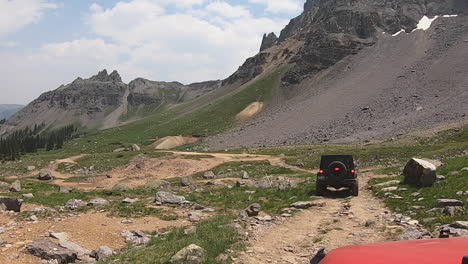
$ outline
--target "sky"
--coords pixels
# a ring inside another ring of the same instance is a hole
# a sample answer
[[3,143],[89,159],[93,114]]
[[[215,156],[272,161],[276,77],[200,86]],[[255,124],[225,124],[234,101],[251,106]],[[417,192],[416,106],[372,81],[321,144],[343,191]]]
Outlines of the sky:
[[178,81],[186,84],[194,82],[227,78],[249,57],[254,55],[258,52],[263,34],[271,32],[279,33],[290,20],[302,12],[304,0],[123,0],[119,1],[103,0],[0,0],[0,104],[26,104],[38,97],[43,92],[53,90],[63,84],[68,84],[78,77],[87,78],[104,69],[118,71],[126,83],[138,77],[161,81]]

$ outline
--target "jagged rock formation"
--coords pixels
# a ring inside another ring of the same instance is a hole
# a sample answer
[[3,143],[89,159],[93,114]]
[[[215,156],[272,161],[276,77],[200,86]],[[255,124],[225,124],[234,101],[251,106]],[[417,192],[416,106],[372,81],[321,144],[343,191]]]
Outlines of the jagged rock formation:
[[273,31],[272,33],[268,34],[264,34],[261,45],[260,50],[260,52],[269,48],[273,46],[278,42],[278,38]]

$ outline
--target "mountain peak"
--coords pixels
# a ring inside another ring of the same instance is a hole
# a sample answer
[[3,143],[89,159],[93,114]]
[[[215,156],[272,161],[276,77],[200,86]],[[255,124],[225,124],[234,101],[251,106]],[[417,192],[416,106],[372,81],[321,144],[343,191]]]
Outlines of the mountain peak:
[[115,69],[111,74],[108,74],[107,70],[105,69],[99,72],[98,73],[98,74],[91,77],[90,80],[94,81],[109,82],[122,82],[121,76],[119,74]]
[[260,52],[269,48],[273,46],[278,42],[278,38],[273,31],[269,34],[264,34],[262,41],[261,47],[260,48]]

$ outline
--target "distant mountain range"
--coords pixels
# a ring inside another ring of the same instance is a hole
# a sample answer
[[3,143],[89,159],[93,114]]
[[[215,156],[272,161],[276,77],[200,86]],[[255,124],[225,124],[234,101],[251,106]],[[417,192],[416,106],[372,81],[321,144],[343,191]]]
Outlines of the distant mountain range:
[[24,107],[23,105],[13,104],[0,104],[0,120],[5,119],[7,119],[19,110]]
[[[89,129],[107,129],[120,125],[121,132],[133,124],[133,128],[125,133],[135,138],[153,138],[161,136],[204,136],[206,144],[215,149],[278,145],[290,145],[326,142],[360,141],[404,134],[412,131],[468,122],[468,92],[468,0],[385,0],[307,0],[301,15],[291,20],[278,37],[273,33],[265,34],[259,53],[249,58],[227,79],[186,85],[176,82],[159,82],[138,78],[127,84],[122,81],[117,71],[108,74],[106,69],[87,79],[78,78],[71,83],[45,93],[12,116],[0,129],[0,135],[19,129],[44,123],[47,130],[73,124]],[[247,118],[238,118],[239,113],[250,113]]]

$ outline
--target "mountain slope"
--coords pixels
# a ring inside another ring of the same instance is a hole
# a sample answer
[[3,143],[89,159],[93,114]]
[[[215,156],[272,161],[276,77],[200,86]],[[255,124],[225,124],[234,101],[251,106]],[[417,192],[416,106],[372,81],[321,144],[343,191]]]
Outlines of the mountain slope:
[[[411,1],[319,1],[307,1],[304,13],[294,20],[283,30],[278,43],[255,56],[268,61],[269,57],[278,58],[276,54],[292,54],[289,60],[290,69],[282,77],[281,94],[269,108],[255,119],[245,122],[225,133],[209,139],[209,144],[215,148],[239,147],[286,144],[303,144],[330,141],[364,140],[396,135],[419,129],[425,129],[450,123],[466,122],[468,111],[466,107],[468,80],[468,62],[464,59],[468,53],[468,20],[466,16],[468,2],[460,1],[430,2],[426,4],[416,4]],[[456,17],[438,17],[427,31],[416,29],[423,15],[449,15],[460,14]],[[243,67],[264,69],[273,63],[256,63],[255,68],[246,63]],[[299,43],[299,48],[291,49],[291,43]],[[402,29],[407,32],[392,37]]]
[[123,83],[118,72],[114,70],[110,75],[104,70],[88,79],[78,78],[70,84],[64,85],[52,91],[43,94],[9,119],[7,123],[1,128],[0,134],[17,129],[33,126],[37,124],[45,123],[47,128],[51,129],[71,124],[75,124],[88,129],[93,128],[103,129],[114,127],[128,121],[139,119],[151,114],[162,108],[187,101],[219,87],[219,81],[215,81],[193,84],[187,86],[177,82],[169,83],[152,81],[140,78],[134,80],[128,84]]
[[24,107],[23,105],[11,104],[0,104],[0,120],[3,119],[7,119],[23,107]]

